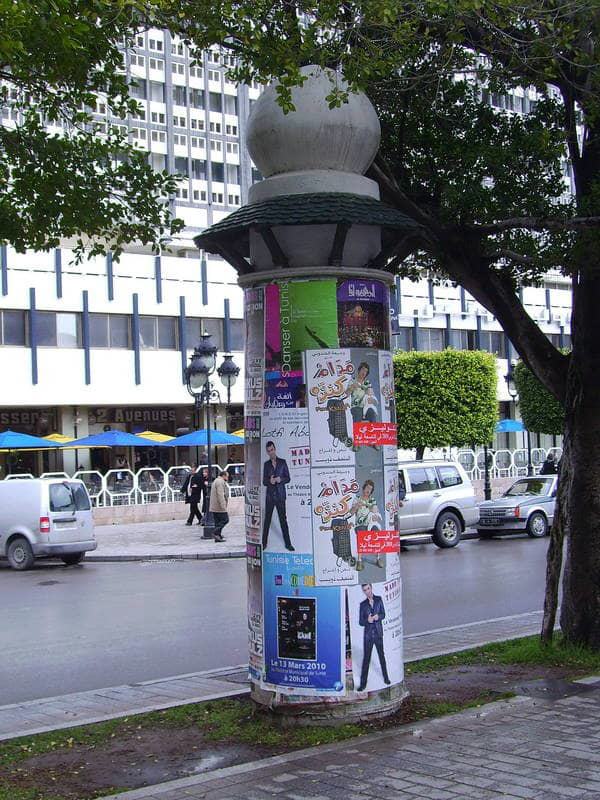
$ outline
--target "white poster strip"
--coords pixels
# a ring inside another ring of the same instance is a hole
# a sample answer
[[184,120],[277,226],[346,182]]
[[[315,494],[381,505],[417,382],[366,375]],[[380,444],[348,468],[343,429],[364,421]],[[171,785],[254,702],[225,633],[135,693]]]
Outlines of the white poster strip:
[[262,416],[261,444],[262,450],[262,491],[261,498],[262,520],[262,540],[263,550],[271,552],[295,551],[306,554],[312,553],[310,470],[311,455],[308,422],[308,410],[304,408],[280,408],[264,409]]
[[355,690],[361,692],[376,691],[401,682],[404,677],[402,633],[401,581],[399,577],[379,584],[362,584],[348,589],[348,599],[352,654],[352,666]]
[[[381,399],[381,421],[387,423],[396,423],[394,374],[392,354],[388,351],[379,350],[379,380]],[[397,445],[383,445],[383,457],[384,463],[397,463],[398,454]]]

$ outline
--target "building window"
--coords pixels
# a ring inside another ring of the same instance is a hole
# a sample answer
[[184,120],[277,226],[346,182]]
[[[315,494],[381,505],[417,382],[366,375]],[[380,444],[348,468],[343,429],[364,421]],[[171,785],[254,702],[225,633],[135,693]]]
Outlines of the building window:
[[207,194],[205,190],[199,190],[195,189],[194,191],[193,189],[193,197],[194,201],[199,202],[206,202],[207,198]]
[[59,313],[42,311],[36,313],[36,322],[37,342],[38,346],[69,348],[76,348],[81,346],[80,328],[78,315],[74,313]]
[[201,109],[205,109],[204,91],[199,89],[190,89],[190,105],[194,108]]
[[226,131],[227,135],[230,135],[237,136],[238,132],[238,129],[236,125],[228,124],[226,126]]
[[191,147],[197,149],[204,150],[206,145],[205,139],[202,137],[191,136]]
[[187,136],[183,134],[175,134],[174,133],[173,138],[174,145],[185,146],[187,146]]
[[224,164],[217,162],[213,162],[211,166],[212,168],[212,180],[219,182],[224,182]]
[[173,317],[164,317],[140,316],[140,347],[144,349],[165,349],[172,350],[177,349],[177,320]]
[[172,42],[171,49],[172,54],[175,55],[183,56],[184,54],[184,44],[181,42]]
[[227,142],[226,145],[226,152],[230,154],[238,154],[239,152],[239,147],[238,143],[232,142]]
[[154,81],[150,81],[150,100],[158,102],[165,102],[165,84],[160,82]]
[[90,324],[90,347],[95,348],[103,348],[126,349],[130,348],[130,332],[129,317],[125,315],[113,314],[103,314],[93,313],[89,316]]
[[444,329],[438,328],[419,328],[418,337],[419,341],[418,349],[422,351],[439,351],[445,349],[445,333]]
[[132,66],[137,66],[142,68],[145,67],[145,57],[141,55],[134,54],[133,52],[130,56],[130,62]]
[[393,339],[394,348],[399,350],[408,351],[414,350],[414,329],[411,327],[402,327],[397,334],[394,334]]
[[172,73],[175,74],[184,75],[185,73],[185,66],[183,63],[173,62],[172,65]]
[[240,205],[240,196],[236,194],[229,194],[228,197],[228,204],[231,205]]
[[161,112],[157,112],[153,111],[152,113],[151,111],[151,121],[154,123],[161,124],[165,124],[165,120],[166,120],[165,114]]
[[503,332],[482,330],[480,336],[480,345],[481,349],[495,354],[501,358],[506,358],[506,340]]
[[202,119],[192,117],[190,123],[191,128],[194,130],[204,131],[205,127],[204,120]]
[[25,333],[25,312],[18,310],[4,310],[0,312],[0,344],[7,346],[25,346],[26,342]]
[[185,86],[174,85],[172,88],[173,103],[177,105],[186,106],[186,90]]
[[217,140],[211,140],[210,143],[210,149],[211,151],[222,152],[222,142]]
[[142,128],[131,128],[131,134],[133,139],[138,139],[146,141],[147,136],[146,129]]
[[188,170],[188,161],[187,157],[182,157],[176,156],[174,160],[174,168],[176,173],[189,177]]
[[230,345],[232,350],[237,351],[244,351],[244,339],[245,331],[244,320],[234,319],[230,321]]
[[155,51],[162,52],[163,50],[163,42],[161,39],[157,39],[149,38],[149,45],[148,49]]
[[219,350],[223,350],[223,319],[204,318],[204,319],[187,317],[186,320],[186,347],[191,350],[201,341],[201,336],[203,332],[209,333],[212,337],[214,343]]
[[223,96],[215,92],[209,92],[209,107],[210,111],[218,112],[222,112],[223,108]]
[[151,138],[153,142],[157,142],[166,143],[166,131],[159,131],[153,130],[151,133]]
[[212,121],[210,121],[210,131],[214,133],[221,133],[221,123]]
[[212,202],[218,204],[222,205],[223,203],[223,193],[217,193],[213,192],[212,195]]
[[219,82],[220,80],[220,72],[215,70],[210,70],[209,68],[208,73],[208,80],[210,81]]
[[132,80],[129,86],[129,91],[132,98],[139,99],[146,99],[147,95],[146,86],[146,81],[142,79],[138,79],[136,80]]
[[177,188],[175,192],[176,197],[180,199],[187,200],[188,200],[189,196],[187,188]]
[[191,164],[192,171],[191,175],[193,179],[200,180],[206,180],[206,161],[199,159],[192,159]]
[[180,127],[185,128],[187,127],[186,122],[186,118],[182,116],[174,116],[173,119],[173,123],[174,127]]
[[226,168],[227,182],[230,184],[240,184],[240,169],[238,165],[228,164]]
[[203,67],[199,66],[190,66],[189,71],[190,77],[193,77],[201,79],[203,78]]
[[226,114],[233,115],[237,116],[238,112],[238,105],[237,96],[228,94],[224,96],[224,110]]

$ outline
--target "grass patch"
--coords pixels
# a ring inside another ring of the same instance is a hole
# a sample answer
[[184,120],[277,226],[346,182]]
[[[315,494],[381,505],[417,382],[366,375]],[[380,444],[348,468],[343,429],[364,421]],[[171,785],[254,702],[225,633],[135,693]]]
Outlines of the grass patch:
[[538,636],[534,636],[489,644],[482,647],[409,663],[405,669],[407,675],[438,670],[450,667],[466,665],[522,665],[560,667],[577,671],[586,671],[591,672],[600,671],[600,653],[565,642],[561,635],[555,634],[553,645],[543,646]]

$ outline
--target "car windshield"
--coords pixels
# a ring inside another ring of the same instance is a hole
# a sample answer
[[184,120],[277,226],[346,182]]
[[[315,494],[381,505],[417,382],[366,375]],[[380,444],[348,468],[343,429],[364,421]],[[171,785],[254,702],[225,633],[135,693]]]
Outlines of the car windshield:
[[547,496],[550,492],[551,487],[554,479],[550,477],[547,478],[539,477],[537,478],[531,478],[520,480],[515,483],[505,492],[504,496],[509,497],[531,495]]

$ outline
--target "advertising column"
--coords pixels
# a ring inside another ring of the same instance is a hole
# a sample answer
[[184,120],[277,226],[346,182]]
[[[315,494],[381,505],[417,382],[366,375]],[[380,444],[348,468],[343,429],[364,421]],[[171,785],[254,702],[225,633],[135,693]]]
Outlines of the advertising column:
[[310,714],[309,705],[329,708],[337,717],[367,715],[398,699],[403,692],[402,623],[399,547],[397,457],[392,362],[389,350],[389,289],[382,280],[316,278],[268,283],[246,290],[246,502],[250,667],[254,700],[286,713],[299,704]]

